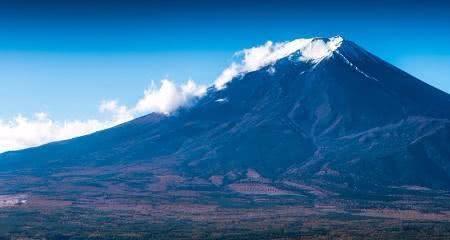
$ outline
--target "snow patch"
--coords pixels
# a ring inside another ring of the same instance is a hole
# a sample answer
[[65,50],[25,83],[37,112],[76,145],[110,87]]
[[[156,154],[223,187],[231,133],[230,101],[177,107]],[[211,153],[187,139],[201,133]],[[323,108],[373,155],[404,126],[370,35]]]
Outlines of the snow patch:
[[337,50],[337,54],[342,57],[347,64],[354,68],[354,69],[365,77],[367,78],[378,82],[379,80],[371,76],[370,76],[361,70],[355,65],[351,62],[342,54],[338,51]]
[[9,207],[11,207],[25,204],[27,203],[26,196],[26,195],[21,194],[19,195],[0,195],[0,208]]
[[228,99],[226,98],[221,98],[214,101],[216,102],[223,103],[224,102],[228,102]]

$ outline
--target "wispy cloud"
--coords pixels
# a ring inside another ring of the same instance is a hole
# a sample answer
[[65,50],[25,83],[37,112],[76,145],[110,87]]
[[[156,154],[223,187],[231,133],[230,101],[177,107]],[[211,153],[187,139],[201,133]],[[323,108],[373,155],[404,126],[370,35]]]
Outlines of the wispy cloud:
[[[169,115],[181,106],[188,106],[197,98],[205,94],[207,86],[196,84],[193,80],[189,80],[183,84],[179,85],[168,79],[164,79],[158,84],[152,83],[144,92],[143,96],[134,105],[126,106],[115,100],[103,100],[99,106],[99,112],[106,116],[106,120],[102,119],[59,121],[52,120],[46,113],[38,113],[31,117],[18,116],[10,120],[0,120],[0,152],[25,148],[39,145],[54,141],[67,139],[87,134],[114,126],[142,115],[154,112]],[[215,81],[214,86],[218,89],[224,88],[228,82],[238,75],[257,70],[291,54],[300,50],[300,61],[317,61],[327,56],[339,46],[342,39],[338,38],[322,39],[298,39],[288,42],[274,43],[269,41],[262,45],[243,50],[237,53],[241,60],[230,64]],[[271,69],[272,74],[277,70]]]
[[103,100],[99,106],[99,112],[105,115],[106,120],[93,119],[85,120],[56,121],[51,119],[48,114],[43,112],[37,113],[30,117],[19,115],[12,119],[8,120],[4,120],[0,119],[0,153],[6,151],[22,149],[40,145],[54,141],[62,140],[84,135],[111,127],[149,113],[154,112],[168,115],[177,109],[182,106],[189,105],[194,99],[203,95],[206,91],[206,86],[196,84],[194,81],[190,80],[183,84],[179,85],[168,79],[163,79],[159,86],[153,82],[149,88],[144,91],[144,96],[138,100],[136,104],[130,107],[124,105],[120,105],[117,100]]
[[240,57],[238,61],[232,63],[229,67],[225,69],[215,82],[215,86],[218,90],[224,88],[226,84],[238,75],[258,70],[275,62],[280,59],[288,56],[297,51],[299,51],[300,55],[298,60],[305,61],[318,61],[330,55],[335,50],[338,48],[343,40],[341,37],[335,37],[328,39],[316,39],[312,38],[308,39],[296,39],[291,41],[276,43],[269,41],[262,45],[243,50],[235,54]]

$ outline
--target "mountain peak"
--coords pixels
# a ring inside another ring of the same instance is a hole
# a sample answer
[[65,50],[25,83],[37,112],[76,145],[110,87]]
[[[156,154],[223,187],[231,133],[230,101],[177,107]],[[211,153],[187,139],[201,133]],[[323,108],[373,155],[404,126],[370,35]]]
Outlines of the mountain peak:
[[310,39],[310,41],[306,46],[302,46],[299,50],[302,54],[303,58],[301,59],[306,60],[310,60],[315,61],[320,60],[330,55],[339,48],[344,40],[341,36],[334,36],[336,37],[326,38],[316,38]]
[[237,76],[250,72],[255,71],[272,64],[281,59],[292,55],[296,52],[299,61],[317,63],[333,54],[341,45],[344,40],[341,36],[336,36],[329,38],[323,38],[319,37],[313,38],[301,38],[290,41],[280,42],[276,43],[269,41],[262,45],[243,50],[237,53],[239,60],[232,63],[229,67],[225,69],[215,82],[216,89],[223,89],[227,83]]
[[341,186],[347,191],[347,187],[357,190],[371,190],[384,186],[418,185],[427,187],[450,188],[450,153],[447,146],[450,141],[450,96],[426,84],[384,61],[350,41],[346,41],[341,37],[300,39],[282,43],[268,42],[262,46],[244,50],[242,61],[232,64],[228,70],[229,83],[222,82],[223,90],[211,90],[193,105],[170,116],[160,115],[148,116],[87,136],[30,149],[0,155],[0,168],[3,172],[24,171],[30,169],[40,176],[68,171],[69,168],[107,166],[115,167],[127,164],[157,169],[154,176],[149,176],[151,181],[156,174],[167,173],[194,179],[197,184],[219,176],[223,181],[223,190],[229,191],[236,184],[242,184],[249,169],[275,183],[290,181],[318,183],[331,189]]

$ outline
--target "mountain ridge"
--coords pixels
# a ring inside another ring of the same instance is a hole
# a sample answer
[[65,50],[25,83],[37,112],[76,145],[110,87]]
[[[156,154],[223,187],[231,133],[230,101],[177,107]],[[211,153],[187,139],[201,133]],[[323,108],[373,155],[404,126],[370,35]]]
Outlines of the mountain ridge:
[[[154,159],[169,159],[175,164],[167,167],[180,175],[208,179],[212,176],[225,176],[231,173],[239,175],[247,169],[255,169],[258,173],[275,181],[281,181],[285,178],[303,181],[314,181],[323,185],[343,184],[356,189],[369,189],[385,185],[420,184],[430,187],[450,187],[450,153],[444,148],[449,141],[450,95],[436,89],[389,64],[361,48],[353,42],[337,37],[339,45],[329,54],[309,54],[320,57],[307,60],[300,58],[306,54],[300,49],[274,61],[262,61],[253,72],[243,67],[242,72],[219,88],[212,86],[192,107],[180,109],[170,116],[151,114],[113,128],[75,139],[58,142],[27,150],[5,153],[0,155],[0,165],[5,169],[16,170],[31,169],[36,172],[57,171],[60,167],[83,166],[98,166],[157,161]],[[327,43],[325,39],[315,38],[308,42],[299,44],[305,49],[314,49],[310,43],[321,41]],[[434,151],[439,154],[432,154],[428,151]]]

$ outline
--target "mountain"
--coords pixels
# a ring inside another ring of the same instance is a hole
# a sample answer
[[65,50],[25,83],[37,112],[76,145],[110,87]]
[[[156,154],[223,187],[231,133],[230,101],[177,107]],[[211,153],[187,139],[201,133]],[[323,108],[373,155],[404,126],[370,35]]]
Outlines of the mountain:
[[[418,185],[427,187],[450,188],[450,95],[430,86],[373,55],[350,41],[337,37],[331,39],[319,38],[309,40],[308,45],[256,70],[237,76],[220,89],[213,87],[192,107],[181,109],[170,116],[151,114],[113,128],[75,139],[49,144],[39,147],[0,155],[0,165],[3,171],[26,169],[39,172],[56,171],[62,167],[91,166],[112,166],[116,164],[157,162],[182,175],[207,179],[213,176],[224,176],[231,173],[238,175],[251,168],[263,176],[275,180],[287,179],[345,185],[355,188],[367,188],[390,185]],[[306,58],[314,45],[334,43],[334,48],[324,56]]]
[[300,39],[280,44],[268,43],[262,47],[245,51],[243,63],[231,67],[205,94],[188,107],[184,107],[169,115],[152,113],[115,127],[77,138],[0,155],[0,239],[169,239],[299,239],[355,239],[422,239],[433,236],[437,239],[449,239],[450,232],[450,95],[430,86],[364,50],[353,42],[335,37],[328,38]]

